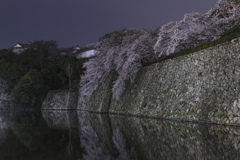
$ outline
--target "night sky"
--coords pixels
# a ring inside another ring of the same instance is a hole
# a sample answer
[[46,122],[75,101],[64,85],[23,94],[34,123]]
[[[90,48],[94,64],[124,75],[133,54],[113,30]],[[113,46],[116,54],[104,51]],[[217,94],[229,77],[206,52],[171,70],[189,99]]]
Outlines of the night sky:
[[181,20],[185,13],[198,12],[203,13],[208,11],[218,0],[0,0],[0,49],[12,47],[18,42],[25,43],[36,40],[56,40],[60,47],[69,47],[77,45],[82,46],[97,42],[99,37],[107,33],[125,28],[137,28],[141,29],[154,28],[167,23],[167,22]]

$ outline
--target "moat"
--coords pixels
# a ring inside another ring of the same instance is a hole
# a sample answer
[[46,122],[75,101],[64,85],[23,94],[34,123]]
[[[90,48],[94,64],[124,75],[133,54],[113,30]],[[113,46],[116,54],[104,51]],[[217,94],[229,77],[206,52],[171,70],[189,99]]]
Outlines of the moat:
[[51,160],[55,159],[59,160],[102,159],[116,159],[120,160],[135,159],[146,159],[150,160],[161,159],[176,159],[180,160],[193,159],[240,159],[240,128],[215,125],[208,125],[189,123],[183,123],[171,121],[165,121],[157,119],[130,117],[102,114],[91,113],[74,110],[69,111],[63,110],[39,110],[37,111],[5,111],[0,112],[0,159],[16,159],[20,160],[37,159]]

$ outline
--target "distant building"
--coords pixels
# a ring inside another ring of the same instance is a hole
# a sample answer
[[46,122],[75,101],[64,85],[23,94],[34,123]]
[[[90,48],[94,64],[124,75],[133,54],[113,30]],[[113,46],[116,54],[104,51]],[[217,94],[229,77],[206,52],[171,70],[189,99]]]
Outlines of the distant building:
[[[64,56],[68,55],[69,56],[75,56],[77,59],[86,58],[92,57],[96,55],[95,45],[93,44],[92,44],[85,47],[79,47],[78,45],[76,46],[72,46],[72,48],[63,48],[59,49],[59,51],[60,55]],[[31,48],[33,43],[29,42],[26,44],[18,43],[13,47],[13,51],[14,53],[19,54],[24,51]]]
[[13,48],[13,51],[14,53],[19,54],[25,50],[31,48],[31,42],[26,43],[28,44],[17,43]]
[[75,55],[77,59],[86,58],[92,57],[96,55],[96,50],[92,48],[85,48],[87,49],[83,49],[76,53],[76,55]]
[[73,47],[75,46],[72,47],[73,53],[76,53],[82,49],[77,45],[78,46]]
[[77,59],[86,58],[92,57],[96,55],[96,51],[94,47],[93,46],[87,47],[80,47],[77,45],[78,46],[74,46],[71,48],[66,48],[60,49],[60,54],[64,56],[65,55],[71,56],[75,56]]

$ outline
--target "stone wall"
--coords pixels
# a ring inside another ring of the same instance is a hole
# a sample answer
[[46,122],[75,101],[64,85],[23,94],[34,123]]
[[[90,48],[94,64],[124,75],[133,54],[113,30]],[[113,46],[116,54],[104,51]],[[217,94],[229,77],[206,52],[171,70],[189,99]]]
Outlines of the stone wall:
[[[167,60],[144,67],[139,73],[134,84],[129,85],[123,95],[119,100],[113,99],[111,95],[112,76],[97,90],[95,92],[88,102],[83,103],[80,100],[78,104],[78,109],[100,112],[103,112],[101,108],[105,108],[104,113],[107,109],[111,113],[136,115],[188,121],[201,121],[211,123],[219,123],[240,125],[240,42],[240,38],[238,38],[226,43],[187,55]],[[79,100],[83,99],[80,93]]]
[[65,90],[67,91],[50,91],[47,96],[42,105],[42,109],[72,109],[76,109],[78,100],[78,92],[73,91],[69,91]]
[[49,128],[60,129],[65,129],[69,130],[71,128],[78,128],[78,123],[77,112],[76,114],[75,110],[65,111],[67,110],[59,110],[53,109],[55,110],[42,110],[42,116],[46,122]]
[[[111,90],[112,82],[114,78],[113,79],[113,75],[110,75],[108,79],[102,84],[99,86],[98,91],[93,93],[93,95],[89,98],[88,98],[84,96],[79,95],[79,97],[78,106],[80,110],[85,110],[93,112],[100,112],[104,113],[109,112],[112,95]],[[79,89],[79,93],[81,93],[81,89]]]

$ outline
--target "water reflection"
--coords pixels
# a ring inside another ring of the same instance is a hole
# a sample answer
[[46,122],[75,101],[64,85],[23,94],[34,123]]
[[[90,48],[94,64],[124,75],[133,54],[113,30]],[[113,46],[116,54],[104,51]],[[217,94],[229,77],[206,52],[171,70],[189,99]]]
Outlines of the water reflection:
[[9,121],[7,126],[0,133],[0,143],[0,159],[22,159],[26,160],[31,159],[58,160],[65,159],[69,160],[96,159],[116,159],[120,160],[133,159],[175,159],[211,159],[240,159],[240,128],[227,127],[212,125],[200,125],[189,123],[181,123],[166,121],[162,121],[154,119],[145,119],[130,117],[110,116],[103,114],[96,114],[84,112],[70,111],[52,111],[32,112],[18,112],[9,114],[9,118],[3,118]]
[[94,114],[89,114],[86,112],[78,112],[78,116],[80,124],[79,132],[80,134],[81,141],[81,145],[85,150],[85,154],[83,155],[84,159],[118,159],[122,160],[129,159],[138,159],[135,153],[134,147],[129,150],[129,148],[127,145],[125,137],[121,134],[121,132],[118,128],[114,129],[113,129],[111,124],[111,120],[108,115]]
[[4,142],[6,137],[6,131],[8,127],[8,122],[7,124],[8,120],[7,122],[7,117],[5,117],[3,113],[2,115],[0,111],[0,144]]
[[77,129],[71,138],[71,141],[75,147],[74,148],[73,152],[69,153],[68,151],[69,137],[69,131],[65,130],[52,129],[48,127],[44,119],[43,119],[40,111],[34,112],[12,112],[7,115],[7,112],[4,116],[9,117],[9,127],[5,129],[6,135],[5,139],[0,145],[0,160],[31,160],[35,159],[46,160],[66,160],[64,159],[74,160],[78,159],[82,157],[83,151],[80,147],[78,133]]

